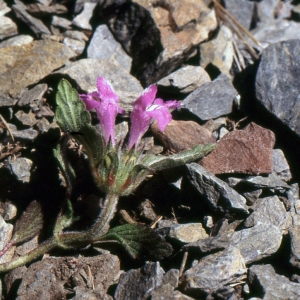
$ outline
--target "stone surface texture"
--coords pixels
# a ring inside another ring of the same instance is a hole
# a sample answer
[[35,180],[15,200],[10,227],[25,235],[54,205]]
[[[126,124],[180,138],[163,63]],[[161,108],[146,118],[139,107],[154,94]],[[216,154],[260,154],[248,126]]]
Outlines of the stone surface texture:
[[227,249],[216,253],[203,258],[193,267],[184,272],[180,280],[181,281],[185,291],[192,295],[199,296],[216,292],[225,285],[232,284],[240,280],[245,277],[247,271],[244,259],[238,249],[234,247],[230,247]]
[[256,78],[256,96],[259,101],[268,111],[274,115],[292,130],[299,135],[300,133],[300,98],[299,94],[300,86],[299,77],[300,71],[300,62],[298,52],[300,45],[300,40],[295,39],[284,42],[274,44],[265,49],[262,55]]
[[200,161],[201,165],[214,174],[235,173],[254,174],[256,175],[261,174],[272,173],[273,169],[272,150],[275,143],[275,136],[273,132],[254,123],[251,123],[242,130],[235,130],[227,134],[219,141],[216,149],[211,153]]
[[226,75],[222,74],[212,82],[206,83],[201,86],[188,96],[184,100],[182,104],[182,108],[186,109],[190,112],[194,114],[203,121],[213,119],[228,114],[232,112],[233,100],[238,94],[232,84],[230,79]]
[[173,151],[178,152],[186,149],[190,149],[199,144],[203,144],[214,143],[215,141],[210,131],[197,123],[192,121],[180,121],[172,120],[167,126],[163,133],[158,127],[157,122],[152,122],[151,129],[154,135],[162,144],[165,148]]

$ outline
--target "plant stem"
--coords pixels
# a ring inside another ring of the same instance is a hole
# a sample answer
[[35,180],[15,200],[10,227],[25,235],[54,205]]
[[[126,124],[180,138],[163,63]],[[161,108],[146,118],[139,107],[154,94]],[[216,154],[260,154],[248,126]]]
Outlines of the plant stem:
[[56,247],[56,242],[54,238],[50,238],[50,239],[41,244],[36,248],[30,252],[24,255],[10,261],[6,263],[0,264],[0,272],[5,272],[13,269],[26,264],[39,257],[40,256]]

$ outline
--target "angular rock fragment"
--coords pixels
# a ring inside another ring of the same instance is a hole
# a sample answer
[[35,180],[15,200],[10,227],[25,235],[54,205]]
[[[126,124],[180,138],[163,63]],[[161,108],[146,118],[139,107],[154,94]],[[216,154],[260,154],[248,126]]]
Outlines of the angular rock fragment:
[[196,47],[203,41],[208,38],[210,33],[217,28],[217,24],[215,12],[207,7],[203,1],[187,1],[189,0],[177,1],[170,0],[159,2],[152,0],[137,0],[133,1],[122,1],[118,3],[112,3],[106,2],[101,10],[101,15],[107,22],[113,34],[130,56],[135,58],[133,62],[133,68],[135,76],[140,79],[144,86],[157,81],[168,74],[182,63],[195,54]]
[[160,267],[159,262],[151,262],[153,263],[148,263],[142,268],[135,270],[131,270],[121,275],[114,297],[117,300],[129,299],[133,299],[140,300],[145,299],[144,297],[146,293],[152,290],[156,287],[161,285],[162,280],[164,273],[163,269]]
[[5,16],[0,15],[0,40],[2,40],[4,39],[18,34],[18,29],[16,24],[9,18]]
[[261,223],[268,223],[272,224],[276,226],[280,229],[283,230],[287,228],[287,223],[289,218],[283,203],[279,199],[276,195],[271,197],[263,198],[258,199],[251,207],[253,211],[249,217],[245,220],[244,225],[247,227],[251,227],[256,225],[260,222]]
[[291,257],[290,262],[293,266],[298,268],[299,270],[300,268],[300,226],[298,225],[299,226],[295,226],[289,230],[289,234],[291,239]]
[[77,258],[71,257],[49,257],[30,265],[22,278],[22,282],[17,292],[18,298],[27,299],[34,299],[38,298],[43,299],[65,299],[70,292],[66,287],[70,281],[72,283],[72,287],[80,287],[88,289],[97,293],[99,298],[97,299],[103,299],[109,286],[120,269],[119,259],[115,255],[106,254],[92,257],[81,257]]
[[248,214],[248,210],[246,204],[246,199],[240,195],[223,181],[218,178],[201,166],[196,163],[186,164],[187,171],[187,175],[191,183],[197,190],[201,196],[208,200],[212,208],[216,211],[231,214],[239,213],[242,214]]
[[4,248],[9,242],[11,240],[14,226],[12,224],[6,223],[1,215],[0,216],[0,251],[4,249]]
[[289,166],[285,157],[284,154],[281,149],[273,149],[273,169],[276,174],[280,179],[285,181],[289,181],[292,177]]
[[227,134],[219,141],[216,149],[211,153],[202,159],[199,163],[208,170],[214,174],[235,173],[241,173],[257,175],[258,174],[265,174],[272,173],[273,169],[272,150],[275,143],[275,136],[273,132],[254,123],[251,123],[242,130],[235,130]]
[[35,113],[34,115],[31,110],[29,113],[25,113],[24,111],[20,110],[15,114],[15,117],[24,125],[30,126],[34,126],[38,121],[35,117]]
[[300,284],[289,281],[287,277],[277,274],[274,269],[271,265],[252,265],[249,270],[249,274],[248,278],[250,282],[250,292],[251,290],[251,285],[256,292],[256,295],[260,289],[261,293],[259,296],[265,300],[277,300],[288,299],[295,300],[300,298]]
[[28,90],[28,88],[26,88],[22,91],[18,102],[18,106],[22,107],[23,106],[29,105],[32,107],[36,107],[38,108],[41,104],[43,95],[44,95],[48,88],[48,85],[46,84],[39,84],[35,86],[32,89]]
[[201,43],[199,47],[200,55],[200,67],[206,68],[210,64],[218,68],[221,73],[226,74],[230,79],[230,70],[232,66],[234,54],[233,37],[232,33],[230,29],[224,25],[222,25],[219,30],[218,34],[212,39],[205,43]]
[[168,300],[192,300],[195,299],[188,296],[183,294],[179,291],[178,290],[174,291],[174,287],[173,287],[169,284],[164,284],[166,285],[162,285],[154,289],[151,294],[151,300],[163,300],[161,299]]
[[246,264],[252,263],[258,261],[275,253],[279,248],[281,243],[282,237],[282,231],[278,227],[271,224],[263,223],[258,223],[253,227],[234,232],[230,240],[230,244],[238,248],[245,260]]
[[115,40],[112,34],[106,25],[99,25],[94,32],[87,49],[87,58],[95,58],[105,60],[109,60],[113,59],[117,61],[124,69],[130,72],[132,59],[126,53],[122,48],[120,44]]
[[96,78],[101,75],[110,81],[115,91],[120,98],[120,103],[125,109],[130,110],[132,109],[132,103],[139,97],[143,90],[139,82],[124,69],[114,60],[109,61],[97,59],[82,59],[72,63],[56,72],[58,74],[70,76],[86,94],[97,90],[96,85]]
[[41,20],[34,17],[30,15],[27,11],[27,7],[23,3],[23,2],[19,0],[14,0],[15,4],[12,7],[13,10],[18,18],[28,25],[33,32],[38,36],[44,33],[49,34],[51,34],[50,30],[47,28]]
[[63,39],[63,44],[67,46],[73,50],[78,56],[82,54],[85,49],[85,42],[70,38],[67,37]]
[[64,14],[68,13],[68,10],[66,6],[59,4],[47,5],[40,3],[34,3],[26,5],[27,11],[31,14],[38,17],[42,17],[46,15],[53,14]]
[[17,179],[23,182],[28,182],[30,181],[30,177],[31,175],[30,170],[32,166],[32,161],[26,158],[22,157],[19,157],[9,161],[9,165],[13,174],[17,177]]
[[203,84],[211,81],[210,77],[204,69],[199,66],[195,66],[189,65],[181,68],[177,70],[158,81],[157,85],[158,85],[159,90],[168,90],[169,93],[191,93]]
[[92,18],[93,12],[97,3],[88,2],[84,2],[83,5],[83,9],[80,14],[75,17],[72,22],[72,24],[82,29],[87,30],[92,30],[92,26],[90,24],[90,19]]
[[193,121],[180,121],[172,120],[167,126],[163,133],[158,127],[157,122],[152,122],[151,129],[154,135],[162,144],[165,148],[177,152],[188,149],[190,149],[199,144],[205,144],[214,143],[215,141],[210,131],[197,123]]
[[53,16],[51,24],[56,27],[59,27],[65,29],[71,29],[72,27],[72,22],[69,20],[65,18],[56,16]]
[[26,45],[3,48],[0,48],[0,57],[2,58],[0,61],[0,106],[6,105],[7,101],[17,98],[22,90],[29,85],[34,84],[54,70],[62,66],[72,57],[76,56],[74,52],[68,47],[59,43],[46,40],[39,40]]
[[214,293],[226,285],[235,283],[246,277],[247,270],[246,268],[244,259],[239,250],[234,247],[230,247],[227,249],[208,256],[203,258],[193,267],[184,272],[180,279],[185,292],[197,296]]
[[226,75],[222,74],[211,82],[206,83],[201,86],[184,99],[181,107],[186,109],[195,115],[203,121],[212,119],[217,118],[221,116],[226,115],[232,112],[233,103],[234,99],[238,94],[232,84],[230,79]]
[[204,239],[208,237],[208,235],[203,227],[201,223],[190,223],[186,224],[179,224],[171,227],[168,236],[177,240],[184,243],[191,243],[197,241],[201,239]]
[[274,44],[269,46],[263,51],[256,78],[256,97],[265,108],[274,115],[296,133],[300,136],[300,95],[299,97],[300,85],[299,79],[300,73],[300,62],[298,50],[300,46],[300,39],[295,39],[284,42]]

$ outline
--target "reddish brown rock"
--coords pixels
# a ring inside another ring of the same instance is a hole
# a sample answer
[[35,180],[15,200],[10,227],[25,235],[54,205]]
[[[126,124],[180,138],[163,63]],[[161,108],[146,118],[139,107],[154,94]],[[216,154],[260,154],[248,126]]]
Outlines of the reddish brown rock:
[[151,129],[155,137],[158,138],[165,148],[178,152],[187,149],[191,148],[199,144],[203,144],[214,143],[215,141],[212,135],[211,131],[201,126],[197,123],[192,121],[178,121],[172,120],[166,128],[164,132],[160,131],[155,121],[151,126]]
[[272,157],[272,152],[275,142],[275,136],[273,132],[254,123],[250,123],[244,130],[236,130],[227,134],[220,140],[216,149],[198,163],[214,174],[235,173],[243,173],[255,175],[272,173],[273,168]]

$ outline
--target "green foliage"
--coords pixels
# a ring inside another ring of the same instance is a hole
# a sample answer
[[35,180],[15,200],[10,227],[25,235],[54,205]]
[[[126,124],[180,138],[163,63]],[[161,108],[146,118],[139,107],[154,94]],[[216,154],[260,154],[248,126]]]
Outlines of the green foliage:
[[115,240],[119,242],[134,259],[138,259],[159,260],[163,259],[171,254],[173,250],[170,244],[166,242],[163,238],[152,229],[136,224],[127,224],[125,225],[119,226],[109,230],[108,233],[101,237],[101,240]]
[[20,218],[16,224],[14,229],[14,233],[12,239],[12,243],[15,244],[23,243],[31,239],[37,235],[41,230],[43,226],[43,216],[40,204],[36,201],[32,201],[27,208],[23,213]]

